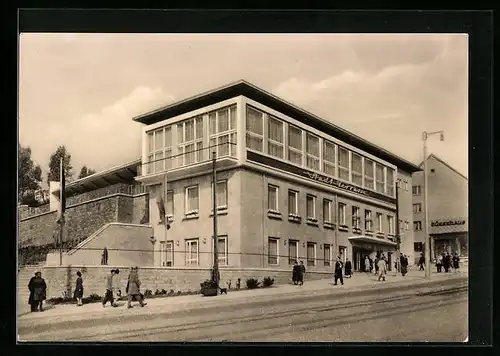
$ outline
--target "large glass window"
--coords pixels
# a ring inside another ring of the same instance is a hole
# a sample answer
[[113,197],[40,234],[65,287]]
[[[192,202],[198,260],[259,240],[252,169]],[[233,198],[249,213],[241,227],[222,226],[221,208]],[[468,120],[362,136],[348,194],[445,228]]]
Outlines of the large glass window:
[[190,239],[186,240],[186,266],[198,266],[199,262],[199,239],[195,238],[197,239]]
[[373,229],[372,212],[369,210],[365,210],[365,230],[370,231],[374,230]]
[[306,138],[306,166],[311,169],[318,170],[320,169],[319,164],[320,149],[319,142],[319,137],[316,136],[309,133],[307,133]]
[[316,197],[312,195],[308,194],[306,196],[306,215],[307,219],[316,219],[316,211],[315,207],[316,203]]
[[[228,247],[227,236],[218,236],[217,247],[218,255],[218,259],[219,265],[223,266],[227,266],[228,264]],[[211,247],[212,255],[213,253],[213,241],[212,239]]]
[[247,148],[258,151],[263,152],[263,136],[264,132],[263,128],[264,122],[263,118],[264,116],[263,112],[257,110],[247,105],[246,126],[246,144]]
[[268,120],[268,154],[275,157],[280,158],[284,158],[284,125],[283,121],[269,115]]
[[359,207],[353,206],[352,209],[352,225],[354,229],[360,229],[360,217],[359,213],[360,209]]
[[329,244],[324,244],[324,248],[323,246],[324,252],[324,266],[330,266],[331,264],[331,248]]
[[279,239],[270,237],[269,239],[268,237],[268,264],[271,265],[278,265],[279,263],[278,254],[279,256],[279,242],[278,244]]
[[278,200],[279,194],[279,188],[276,186],[272,185],[268,185],[268,210],[274,212],[278,212],[279,210],[279,198]]
[[384,189],[385,184],[384,179],[384,168],[381,164],[377,163],[376,164],[376,191],[380,193],[385,193],[385,187]]
[[395,170],[391,168],[387,167],[386,170],[386,179],[387,193],[388,195],[393,196],[394,194],[394,178]]
[[302,130],[294,126],[290,125],[288,127],[288,160],[298,165],[302,165],[302,153],[303,149],[302,142]]
[[299,212],[298,207],[299,209],[298,202],[298,194],[300,194],[296,191],[290,190],[288,192],[288,211],[289,215],[292,215],[297,216]]
[[178,151],[178,162],[179,166],[189,165],[195,163],[203,161],[203,119],[202,116],[190,119],[177,124],[177,131]]
[[307,265],[310,266],[315,266],[316,264],[316,243],[310,242],[308,242],[307,245]]
[[323,140],[323,172],[329,175],[334,176],[335,176],[335,146],[336,145],[331,142],[324,139]]
[[289,240],[289,264],[292,265],[298,260],[298,241],[296,240]]
[[[218,181],[217,183],[216,190],[217,208],[218,210],[222,210],[227,209],[227,200],[228,195],[227,184],[227,180],[222,180],[224,181]],[[213,182],[212,185],[211,204],[211,208],[213,205]]]
[[351,179],[353,183],[362,186],[362,157],[359,155],[353,152],[352,154],[351,161]]
[[326,223],[332,223],[332,201],[328,199],[323,199],[323,221]]
[[346,204],[342,203],[339,203],[338,208],[338,224],[341,225],[345,226],[346,224]]
[[147,133],[148,149],[146,171],[147,174],[158,172],[171,168],[171,161],[172,149],[171,126],[167,126]]
[[199,194],[198,187],[197,185],[195,186],[187,187],[185,197],[186,195],[185,208],[185,213],[186,215],[198,213],[199,207]]
[[236,156],[237,151],[236,146],[237,141],[236,130],[236,105],[228,107],[209,113],[209,127],[211,152],[217,152],[217,157],[228,156]]
[[346,149],[340,146],[338,146],[338,162],[339,178],[346,181],[349,181],[349,151]]
[[364,158],[364,187],[370,189],[374,190],[374,162],[368,158]]

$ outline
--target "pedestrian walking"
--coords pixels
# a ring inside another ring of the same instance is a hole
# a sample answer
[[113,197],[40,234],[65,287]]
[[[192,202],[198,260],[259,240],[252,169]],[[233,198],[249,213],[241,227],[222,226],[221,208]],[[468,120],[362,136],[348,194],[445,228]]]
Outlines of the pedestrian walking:
[[379,259],[377,263],[378,267],[378,281],[379,281],[382,279],[384,282],[386,279],[387,268],[387,264],[383,255],[382,258]]
[[419,260],[419,271],[424,271],[425,269],[425,259],[423,255],[424,254],[422,254]]
[[119,269],[115,269],[114,272],[112,279],[112,288],[113,298],[115,302],[116,303],[121,295],[120,284],[120,277],[119,275],[120,271]]
[[351,278],[352,274],[352,265],[351,261],[347,258],[346,257],[345,268],[345,274],[346,278]]
[[378,263],[380,259],[379,256],[377,256],[375,257],[375,261],[374,265],[375,269],[374,273],[377,274],[378,274]]
[[451,259],[449,253],[447,253],[444,258],[443,262],[443,266],[446,274],[447,272],[448,274],[451,264]]
[[34,276],[30,280],[28,286],[30,293],[28,303],[31,307],[31,312],[43,311],[43,302],[46,298],[46,290],[47,288],[45,280],[41,277],[41,272],[36,272]]
[[339,255],[335,264],[334,275],[334,285],[337,285],[338,280],[340,279],[341,284],[343,285],[343,264]]
[[299,281],[300,277],[299,278],[301,271],[300,273],[300,268],[296,260],[295,259],[292,271],[292,281],[294,285],[297,285]]
[[371,264],[370,260],[368,256],[365,256],[365,269],[364,269],[366,273],[372,272],[371,271]]
[[443,259],[442,255],[438,255],[437,260],[436,258],[436,263],[437,273],[441,273],[442,271]]
[[401,266],[401,272],[402,276],[405,276],[407,274],[408,262],[408,257],[405,255],[403,255],[400,262]]
[[111,269],[110,273],[111,274],[106,277],[106,289],[104,298],[102,303],[103,307],[105,307],[107,302],[109,301],[112,306],[115,307],[117,306],[115,299],[115,297],[113,294],[113,277],[115,274],[115,269]]
[[456,252],[452,259],[453,265],[454,270],[455,268],[455,272],[459,272],[460,258],[457,252]]
[[306,269],[303,263],[303,261],[300,261],[299,270],[299,279],[298,283],[299,285],[303,285],[304,284],[304,280],[306,272]]
[[75,298],[77,302],[77,306],[81,306],[83,305],[82,301],[84,289],[83,286],[83,282],[82,275],[80,271],[77,271],[76,276],[77,274],[77,278],[75,284],[74,298]]
[[133,299],[137,300],[142,308],[148,303],[144,303],[142,294],[140,292],[140,287],[141,283],[138,274],[138,267],[132,267],[128,279],[126,290],[128,302],[127,305],[128,308],[132,308],[131,303]]

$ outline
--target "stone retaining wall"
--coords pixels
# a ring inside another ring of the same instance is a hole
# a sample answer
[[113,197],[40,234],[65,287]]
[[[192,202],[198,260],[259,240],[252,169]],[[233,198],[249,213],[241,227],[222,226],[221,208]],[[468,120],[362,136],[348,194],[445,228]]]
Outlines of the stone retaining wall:
[[[124,294],[130,266],[113,266],[44,266],[42,273],[48,287],[47,298],[60,297],[65,293],[72,295],[75,286],[76,272],[81,271],[84,284],[84,295],[88,296],[93,293],[103,296],[105,289],[106,276],[109,275],[111,269],[120,268],[121,289]],[[200,284],[210,277],[210,269],[179,268],[141,267],[139,271],[139,276],[142,284],[141,291],[149,289],[154,293],[158,289],[165,289],[167,292],[171,290],[184,292],[200,290]],[[291,271],[286,270],[221,268],[220,272],[221,278],[221,287],[227,287],[227,281],[231,280],[231,287],[235,289],[237,280],[241,277],[241,289],[246,288],[246,278],[257,278],[261,283],[264,277],[271,277],[275,279],[275,284],[286,284],[291,283]],[[305,281],[331,278],[331,273],[307,272]]]

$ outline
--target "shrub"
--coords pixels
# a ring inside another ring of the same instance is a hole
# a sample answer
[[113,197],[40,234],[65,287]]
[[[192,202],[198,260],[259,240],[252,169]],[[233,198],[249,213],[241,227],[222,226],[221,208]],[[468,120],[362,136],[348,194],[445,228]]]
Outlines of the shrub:
[[250,278],[246,280],[246,284],[248,289],[254,289],[259,287],[260,283],[257,279],[253,278]]
[[145,297],[151,297],[153,294],[152,290],[148,289],[146,289],[143,294],[144,294]]
[[163,289],[160,291],[162,295],[166,295],[167,293],[168,292],[164,289]]
[[170,289],[170,292],[169,290],[168,295],[174,295],[175,293],[176,292],[172,289]]
[[97,294],[93,293],[86,297],[82,298],[82,303],[86,304],[95,302],[103,300],[102,299],[102,297]]
[[270,277],[265,277],[263,280],[263,286],[265,287],[269,287],[273,285],[274,283],[274,279]]
[[162,292],[158,289],[157,288],[154,294],[155,295],[160,295],[161,293]]

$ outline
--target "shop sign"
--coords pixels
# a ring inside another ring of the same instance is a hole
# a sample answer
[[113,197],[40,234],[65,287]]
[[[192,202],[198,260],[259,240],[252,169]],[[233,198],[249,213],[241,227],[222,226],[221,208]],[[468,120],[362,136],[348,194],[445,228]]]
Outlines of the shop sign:
[[435,221],[431,222],[431,227],[451,226],[464,225],[465,225],[465,220],[450,220],[446,221]]

